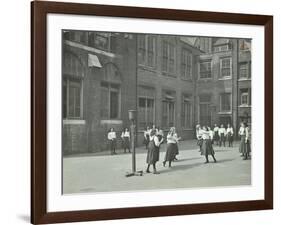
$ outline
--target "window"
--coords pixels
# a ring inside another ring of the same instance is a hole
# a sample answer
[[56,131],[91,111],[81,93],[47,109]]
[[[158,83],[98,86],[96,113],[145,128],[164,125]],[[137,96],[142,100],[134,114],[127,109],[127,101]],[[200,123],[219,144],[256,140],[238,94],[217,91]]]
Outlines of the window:
[[82,82],[80,79],[70,78],[65,77],[63,80],[63,118],[68,119],[78,119],[82,118]]
[[249,106],[251,105],[250,90],[251,89],[244,88],[246,89],[241,89],[240,92],[240,105],[243,106]]
[[192,126],[192,111],[191,102],[189,98],[186,98],[184,95],[182,105],[182,115],[181,113],[182,119],[181,118],[182,122],[182,127],[187,128],[191,128]]
[[181,75],[183,79],[190,79],[192,76],[192,57],[191,53],[187,50],[186,49],[182,49],[181,60]]
[[166,128],[174,126],[175,114],[175,104],[173,100],[173,98],[167,98],[162,101],[162,127]]
[[250,70],[250,63],[246,62],[242,62],[244,63],[240,63],[239,68],[239,79],[249,79],[251,77]]
[[211,125],[211,113],[210,108],[211,96],[209,95],[203,95],[199,97],[199,115],[200,121],[199,121],[201,125]]
[[227,112],[231,111],[231,93],[222,93],[220,96],[220,111],[223,112]]
[[174,45],[166,41],[163,41],[162,50],[162,71],[166,73],[173,74],[175,71],[175,49]]
[[205,62],[200,62],[200,68],[199,66],[200,72],[200,79],[204,79],[213,77],[212,76],[211,71],[211,61],[203,61]]
[[101,108],[100,114],[101,112],[101,118],[106,119],[117,119],[119,118],[120,106],[120,94],[119,85],[109,83],[105,82],[102,82],[101,85],[101,105],[100,110]]
[[150,126],[151,127],[154,123],[155,114],[154,113],[154,99],[146,97],[139,97],[138,106],[138,116],[139,128],[144,129],[148,126]]
[[138,56],[139,64],[144,65],[150,67],[155,67],[156,63],[156,38],[155,36],[147,35],[139,35],[138,38]]
[[232,74],[232,59],[230,58],[224,58],[220,59],[220,73],[221,77],[230,77]]

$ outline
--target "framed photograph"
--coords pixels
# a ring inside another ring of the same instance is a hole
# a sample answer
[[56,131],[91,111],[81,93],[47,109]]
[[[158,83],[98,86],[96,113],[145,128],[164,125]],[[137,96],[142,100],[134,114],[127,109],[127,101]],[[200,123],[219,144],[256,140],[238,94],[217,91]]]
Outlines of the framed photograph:
[[32,103],[31,192],[31,222],[35,224],[179,215],[273,209],[273,16],[147,8],[36,1],[31,3],[31,44],[31,99]]

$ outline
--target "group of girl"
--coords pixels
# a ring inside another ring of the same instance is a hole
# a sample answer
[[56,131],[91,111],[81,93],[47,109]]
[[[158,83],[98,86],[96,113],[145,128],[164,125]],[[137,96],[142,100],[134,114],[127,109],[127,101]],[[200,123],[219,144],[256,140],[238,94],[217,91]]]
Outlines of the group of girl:
[[213,143],[215,143],[219,146],[221,147],[223,144],[224,148],[225,146],[226,141],[228,141],[228,147],[233,147],[233,137],[234,133],[233,128],[229,123],[227,126],[227,128],[226,129],[222,123],[220,127],[218,127],[215,123],[213,130],[214,135],[213,138]]
[[[112,155],[118,154],[116,152],[116,144],[117,136],[115,131],[114,128],[110,128],[109,132],[108,133],[107,138],[109,142],[109,147],[111,152],[111,156]],[[121,135],[122,143],[124,151],[124,153],[126,153],[128,149],[128,152],[131,152],[130,147],[130,133],[128,128],[126,128],[122,131]]]
[[[144,133],[145,141],[147,150],[147,159],[146,157],[147,167],[146,172],[150,174],[150,167],[152,164],[153,168],[153,174],[159,174],[159,173],[156,168],[156,163],[159,161],[160,149],[161,144],[164,142],[164,134],[162,130],[158,129],[154,126],[153,125],[152,129],[147,128],[147,129]],[[163,163],[164,168],[166,164],[167,161],[169,163],[169,167],[171,167],[171,165],[172,161],[177,160],[176,155],[178,155],[179,154],[178,143],[181,138],[177,135],[175,127],[171,127],[170,130],[167,135],[166,142],[167,140],[167,145],[165,157]]]

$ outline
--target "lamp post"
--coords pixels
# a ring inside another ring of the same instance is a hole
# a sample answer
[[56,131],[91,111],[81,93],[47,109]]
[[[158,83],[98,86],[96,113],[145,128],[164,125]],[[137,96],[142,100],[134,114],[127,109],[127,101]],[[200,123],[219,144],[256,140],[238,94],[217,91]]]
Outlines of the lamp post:
[[131,121],[130,130],[130,135],[132,154],[132,172],[126,174],[126,177],[135,176],[142,176],[143,174],[143,172],[141,171],[136,171],[136,155],[135,146],[136,128],[136,124],[135,126],[136,118],[136,110],[128,110],[129,116],[129,120]]

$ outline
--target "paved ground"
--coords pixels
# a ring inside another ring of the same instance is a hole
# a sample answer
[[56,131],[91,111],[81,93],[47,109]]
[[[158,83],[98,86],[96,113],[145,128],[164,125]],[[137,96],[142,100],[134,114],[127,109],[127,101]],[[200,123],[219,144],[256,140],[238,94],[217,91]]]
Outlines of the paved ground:
[[[88,154],[64,157],[63,162],[63,193],[102,192],[159,189],[190,188],[201,187],[230,186],[247,185],[251,185],[251,160],[242,160],[238,151],[238,143],[235,143],[233,148],[214,146],[218,163],[214,163],[210,157],[210,164],[204,164],[205,158],[201,156],[196,145],[196,141],[181,141],[179,147],[180,151],[179,160],[173,163],[172,168],[163,167],[162,162],[164,157],[166,146],[161,146],[160,160],[157,164],[157,169],[161,173],[157,175],[144,173],[144,176],[125,177],[126,173],[131,171],[131,154],[124,154],[121,149],[118,152],[119,154],[112,156],[108,153]],[[137,170],[141,170],[145,171],[146,167],[146,150],[142,147],[136,149],[137,153],[136,157],[137,165]]]

